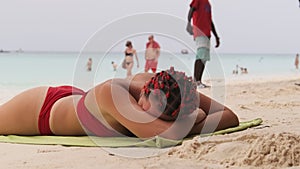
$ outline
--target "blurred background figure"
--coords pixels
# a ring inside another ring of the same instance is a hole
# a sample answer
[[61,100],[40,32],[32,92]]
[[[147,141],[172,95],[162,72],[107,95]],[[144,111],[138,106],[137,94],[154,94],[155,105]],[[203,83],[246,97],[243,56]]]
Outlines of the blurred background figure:
[[92,58],[89,58],[86,66],[87,66],[87,71],[91,71],[92,69]]
[[248,74],[248,72],[247,68],[241,67],[240,66],[241,72],[241,74]]
[[239,66],[237,64],[235,70],[233,70],[233,74],[238,74],[239,70],[238,72]]
[[299,54],[297,52],[295,59],[295,65],[296,69],[299,69]]
[[139,68],[139,61],[138,59],[136,50],[133,47],[133,45],[131,41],[127,41],[125,45],[126,47],[125,52],[124,50],[125,56],[125,65],[126,63],[125,67],[127,70],[127,77],[131,77],[132,75],[132,69],[134,65],[134,61],[133,57],[135,57],[137,62],[137,68]]
[[211,6],[209,0],[192,0],[188,14],[188,21],[186,29],[189,34],[192,35],[197,47],[196,59],[194,63],[194,78],[197,83],[198,88],[203,88],[210,87],[202,82],[202,76],[204,72],[207,60],[208,61],[210,61],[210,47],[211,31],[215,37],[216,43],[215,47],[218,48],[220,44],[220,39],[215,28],[215,26],[212,17],[212,13]]
[[118,65],[113,61],[111,63],[114,71],[116,71]]
[[150,35],[148,38],[148,41],[146,45],[145,57],[146,63],[145,62],[145,67],[144,71],[147,72],[151,69],[153,73],[156,73],[158,63],[158,59],[160,55],[160,47],[159,43],[154,40],[154,35]]

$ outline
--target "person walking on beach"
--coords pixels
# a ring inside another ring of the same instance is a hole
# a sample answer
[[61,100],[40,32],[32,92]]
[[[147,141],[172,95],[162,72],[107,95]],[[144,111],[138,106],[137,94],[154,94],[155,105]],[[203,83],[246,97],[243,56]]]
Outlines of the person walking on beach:
[[299,54],[297,52],[295,59],[295,63],[294,63],[297,70],[299,67]]
[[91,71],[92,69],[92,58],[89,58],[86,66],[87,66],[87,71]]
[[125,65],[126,63],[125,67],[127,70],[127,77],[131,77],[132,75],[132,69],[134,65],[134,61],[133,57],[135,57],[137,62],[137,68],[139,68],[139,62],[136,51],[133,47],[132,43],[131,41],[127,41],[125,47],[126,45],[126,48],[124,52],[125,54]]
[[146,45],[145,58],[146,61],[145,66],[145,72],[147,72],[151,69],[153,73],[155,73],[157,69],[158,61],[158,59],[160,55],[160,47],[159,43],[154,40],[154,35],[150,35],[148,38],[148,41]]
[[[110,79],[91,88],[86,92],[74,86],[44,86],[32,88],[22,92],[0,106],[0,135],[60,135],[67,136],[94,135],[102,137],[120,137],[124,136],[137,137],[143,139],[158,136],[170,139],[181,139],[189,135],[203,133],[202,128],[206,125],[205,132],[211,132],[239,125],[238,117],[227,107],[198,92],[194,81],[191,77],[187,77],[184,72],[176,71],[173,67],[155,74],[149,73],[139,73],[130,79],[122,78],[116,78]],[[209,126],[211,131],[206,127]]]
[[[193,35],[197,47],[196,58],[194,65],[194,77],[197,82],[199,88],[204,88],[208,86],[204,84],[202,82],[202,77],[205,67],[206,62],[210,60],[210,45],[211,31],[214,35],[216,40],[216,48],[219,47],[220,43],[220,39],[216,31],[212,18],[211,6],[208,0],[192,0],[188,14],[188,21],[186,29],[189,34]],[[192,19],[193,23],[192,25],[191,21]]]

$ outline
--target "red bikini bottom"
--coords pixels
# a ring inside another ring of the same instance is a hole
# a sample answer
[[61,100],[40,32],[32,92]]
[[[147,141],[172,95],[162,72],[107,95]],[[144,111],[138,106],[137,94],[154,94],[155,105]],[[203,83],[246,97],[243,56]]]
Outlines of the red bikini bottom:
[[82,90],[71,86],[60,86],[58,87],[49,87],[48,89],[44,103],[40,111],[38,122],[38,127],[41,135],[53,135],[53,134],[50,128],[49,120],[50,116],[50,112],[55,102],[60,99],[71,95],[82,95],[86,93]]

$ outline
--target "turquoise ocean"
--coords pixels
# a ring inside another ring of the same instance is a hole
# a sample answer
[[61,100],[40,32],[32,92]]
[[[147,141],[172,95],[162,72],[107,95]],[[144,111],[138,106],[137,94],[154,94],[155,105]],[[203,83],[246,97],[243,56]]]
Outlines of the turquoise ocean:
[[[120,65],[124,57],[122,53],[93,53],[85,54],[74,52],[11,52],[9,53],[0,53],[0,88],[10,89],[11,88],[20,90],[42,85],[75,85],[87,89],[98,83],[110,78],[117,77],[123,78],[126,77],[126,72]],[[211,57],[218,62],[207,62],[207,68],[203,79],[214,79],[215,74],[208,72],[218,69],[220,76],[226,80],[231,79],[237,80],[242,79],[293,76],[300,76],[300,71],[295,69],[294,62],[295,54],[218,54]],[[183,54],[179,53],[175,54],[166,53],[162,53],[159,59],[159,68],[164,69],[173,66],[177,69],[187,72],[188,75],[192,75],[195,57],[194,54]],[[143,72],[144,60],[143,53],[138,53],[140,64],[139,68],[136,67],[136,61],[133,73]],[[235,69],[237,65],[248,68],[248,74],[241,74],[235,75],[232,73]],[[93,65],[91,73],[86,70],[86,65],[88,58],[93,58]],[[114,71],[111,62],[113,61],[119,65],[116,71]]]

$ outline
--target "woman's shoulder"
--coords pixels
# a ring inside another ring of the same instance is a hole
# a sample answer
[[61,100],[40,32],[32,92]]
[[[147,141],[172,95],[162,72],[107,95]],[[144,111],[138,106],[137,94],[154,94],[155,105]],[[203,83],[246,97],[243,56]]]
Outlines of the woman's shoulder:
[[139,81],[143,81],[144,83],[146,79],[146,81],[150,80],[150,78],[151,78],[155,75],[152,73],[139,73],[135,75],[132,77],[132,80]]
[[124,86],[124,85],[128,87],[132,82],[139,82],[144,83],[151,79],[154,75],[153,73],[139,73],[137,74],[136,74],[129,79],[127,78],[113,78],[105,81],[97,85],[92,89],[95,90],[97,92],[100,90],[112,88],[110,87],[114,86]]
[[104,88],[114,86],[126,84],[128,83],[128,79],[120,78],[113,78],[108,80],[107,80],[101,83],[100,83],[93,88],[96,90],[102,89]]

